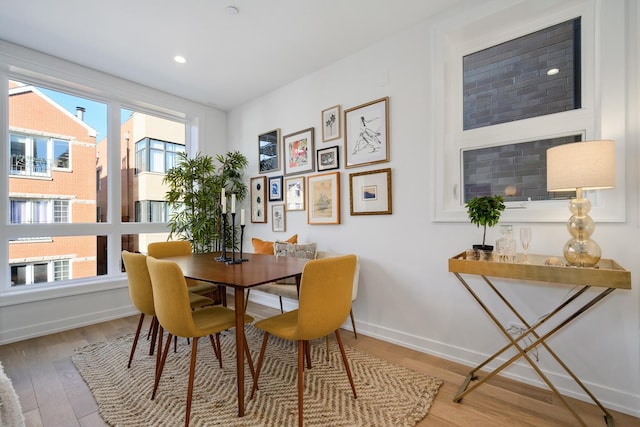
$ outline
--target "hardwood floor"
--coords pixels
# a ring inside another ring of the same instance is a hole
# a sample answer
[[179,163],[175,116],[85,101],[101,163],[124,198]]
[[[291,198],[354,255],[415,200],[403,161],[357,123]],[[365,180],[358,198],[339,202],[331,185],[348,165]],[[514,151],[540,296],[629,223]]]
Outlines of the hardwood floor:
[[[0,360],[18,393],[28,427],[47,426],[63,427],[80,426],[91,427],[106,425],[99,415],[96,403],[90,391],[70,360],[70,356],[76,348],[135,332],[138,316],[125,318],[6,345],[0,347]],[[342,335],[346,344],[395,363],[442,379],[444,383],[427,417],[420,422],[417,426],[475,426],[507,427],[518,426],[576,426],[578,422],[564,406],[548,391],[501,378],[495,378],[477,389],[459,404],[453,402],[452,398],[470,368],[465,366],[361,335],[356,340],[351,332],[344,331]],[[572,405],[589,426],[605,426],[602,414],[596,406],[571,399]],[[630,427],[640,425],[640,419],[623,414],[612,412],[617,427]],[[260,318],[276,314],[276,310],[250,303],[248,311],[256,317]]]

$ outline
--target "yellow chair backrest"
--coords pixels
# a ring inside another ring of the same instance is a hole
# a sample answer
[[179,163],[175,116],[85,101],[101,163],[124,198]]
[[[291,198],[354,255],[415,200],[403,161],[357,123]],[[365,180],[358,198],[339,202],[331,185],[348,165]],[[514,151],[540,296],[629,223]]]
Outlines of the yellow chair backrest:
[[153,289],[153,297],[155,306],[156,316],[164,329],[175,336],[184,337],[192,337],[197,329],[193,320],[188,292],[184,276],[179,266],[175,263],[171,261],[161,260],[148,256],[147,263]]
[[349,315],[352,301],[352,290],[357,259],[356,255],[345,255],[343,256],[312,260],[308,261],[303,270],[300,288],[297,329],[296,334],[298,339],[313,339],[325,336],[332,333],[342,325]]
[[174,256],[190,255],[192,253],[192,249],[191,245],[189,241],[184,240],[182,241],[172,241],[158,242],[150,243],[147,248],[149,256],[156,258],[164,258]]
[[155,311],[152,286],[146,262],[147,257],[143,254],[130,252],[123,249],[122,257],[127,275],[129,286],[129,292],[132,302],[137,309],[146,315],[155,315]]

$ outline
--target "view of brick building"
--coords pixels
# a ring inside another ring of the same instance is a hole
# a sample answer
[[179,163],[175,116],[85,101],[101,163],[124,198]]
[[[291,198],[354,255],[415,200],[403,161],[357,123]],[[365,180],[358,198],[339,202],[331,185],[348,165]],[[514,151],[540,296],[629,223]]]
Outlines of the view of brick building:
[[[96,130],[83,121],[84,109],[78,108],[77,115],[70,113],[35,87],[10,81],[9,90],[10,167],[9,175],[10,223],[15,224],[89,223],[96,222]],[[96,236],[66,237],[43,237],[18,239],[9,242],[9,254],[12,286],[96,276]]]

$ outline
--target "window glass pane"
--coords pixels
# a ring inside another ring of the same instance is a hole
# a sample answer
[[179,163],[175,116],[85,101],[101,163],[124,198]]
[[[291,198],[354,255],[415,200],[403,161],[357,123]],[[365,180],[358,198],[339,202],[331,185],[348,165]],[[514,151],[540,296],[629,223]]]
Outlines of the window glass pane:
[[12,285],[21,284],[32,285],[38,283],[48,284],[55,281],[93,277],[107,274],[107,236],[83,235],[81,236],[61,236],[46,238],[38,238],[20,239],[9,243],[9,263],[11,267]]
[[[125,114],[123,109],[122,116],[126,118],[121,127],[121,134],[129,137],[122,140],[121,152],[123,160],[122,167],[122,222],[166,222],[166,215],[163,207],[151,208],[150,201],[163,201],[168,188],[163,181],[166,171],[175,164],[175,152],[185,151],[186,127],[184,123],[134,111]],[[129,153],[134,149],[135,155]]]
[[67,169],[70,167],[69,156],[69,142],[60,140],[54,140],[54,167],[58,168]]
[[562,144],[581,141],[581,134],[563,137],[470,150],[463,151],[464,199],[465,203],[473,197],[485,196],[497,194],[505,197],[505,201],[533,201],[574,197],[575,192],[559,193],[547,193],[546,176],[546,152],[548,148]]
[[581,108],[580,69],[580,18],[576,18],[463,57],[464,130],[466,130]]
[[23,200],[11,200],[11,217],[10,219],[12,224],[19,224],[27,222],[28,217],[27,212],[27,202]]
[[65,223],[69,222],[69,214],[68,209],[69,203],[67,201],[56,200],[54,203],[54,223]]

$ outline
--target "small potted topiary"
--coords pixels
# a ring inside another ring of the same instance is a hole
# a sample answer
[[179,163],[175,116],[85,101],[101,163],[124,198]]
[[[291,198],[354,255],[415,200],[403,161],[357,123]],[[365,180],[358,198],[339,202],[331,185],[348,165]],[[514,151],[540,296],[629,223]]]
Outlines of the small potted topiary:
[[467,212],[471,223],[484,227],[482,245],[473,245],[473,249],[479,259],[479,252],[489,253],[493,250],[493,246],[486,244],[486,233],[487,227],[494,227],[498,222],[501,215],[505,208],[503,196],[497,195],[490,196],[474,197],[466,203]]

